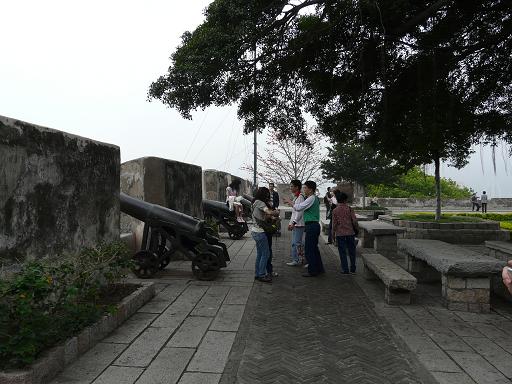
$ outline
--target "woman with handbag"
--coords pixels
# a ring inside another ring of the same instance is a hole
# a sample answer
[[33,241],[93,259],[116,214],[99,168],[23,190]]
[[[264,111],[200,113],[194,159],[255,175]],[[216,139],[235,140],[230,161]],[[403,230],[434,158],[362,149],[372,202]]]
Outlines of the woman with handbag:
[[267,203],[270,199],[270,192],[268,188],[264,187],[259,187],[254,197],[254,201],[252,207],[252,211],[253,225],[251,229],[251,234],[256,243],[256,249],[257,253],[255,265],[255,279],[261,282],[270,283],[272,282],[272,277],[267,274],[267,266],[270,255],[270,250],[267,233],[277,228],[272,218],[279,215],[279,211],[270,209],[267,205]]
[[[355,214],[352,208],[347,203],[348,195],[340,191],[336,191],[336,197],[338,204],[332,213],[332,236],[336,238],[341,264],[341,270],[342,274],[356,273],[356,245],[355,238],[359,229]],[[350,260],[350,270],[347,260],[347,249]]]

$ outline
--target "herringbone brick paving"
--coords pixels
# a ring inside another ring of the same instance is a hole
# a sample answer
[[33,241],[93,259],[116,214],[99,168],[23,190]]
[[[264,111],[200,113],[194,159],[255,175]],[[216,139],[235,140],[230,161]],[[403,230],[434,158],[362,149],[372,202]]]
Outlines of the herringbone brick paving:
[[409,361],[407,352],[398,346],[390,330],[374,312],[366,297],[351,276],[342,276],[339,272],[339,262],[321,245],[321,250],[327,274],[316,278],[305,278],[301,276],[303,269],[299,267],[287,267],[290,238],[287,234],[280,238],[274,238],[274,269],[279,272],[272,285],[256,284],[251,293],[244,317],[221,383],[378,383],[382,384],[423,383],[423,375],[417,374],[414,362]]

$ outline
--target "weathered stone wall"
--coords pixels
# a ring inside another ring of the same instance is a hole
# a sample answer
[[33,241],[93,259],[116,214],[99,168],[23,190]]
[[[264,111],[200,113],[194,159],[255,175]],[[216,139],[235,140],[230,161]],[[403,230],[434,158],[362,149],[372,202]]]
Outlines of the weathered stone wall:
[[224,172],[212,169],[203,170],[202,188],[203,192],[203,198],[211,200],[222,201],[226,200],[226,189],[235,177],[241,180],[241,194],[253,194],[253,186],[251,182],[241,177]]
[[8,267],[24,261],[78,251],[84,247],[96,245],[99,241],[113,241],[119,239],[119,173],[120,154],[119,147],[0,116],[0,263]]
[[[389,208],[406,209],[427,209],[431,210],[436,208],[436,199],[399,198],[367,198],[367,205],[371,199],[381,206]],[[442,199],[442,206],[444,209],[455,210],[471,210],[471,205],[469,199]],[[512,198],[490,198],[488,205],[488,210],[512,210]]]
[[[202,199],[202,174],[201,167],[176,161],[154,157],[145,157],[132,160],[121,164],[121,191],[131,196],[181,212],[194,217],[202,217],[201,203]],[[121,214],[121,229],[123,233],[131,232],[135,233],[135,241],[138,247],[141,242],[143,223],[125,214]]]

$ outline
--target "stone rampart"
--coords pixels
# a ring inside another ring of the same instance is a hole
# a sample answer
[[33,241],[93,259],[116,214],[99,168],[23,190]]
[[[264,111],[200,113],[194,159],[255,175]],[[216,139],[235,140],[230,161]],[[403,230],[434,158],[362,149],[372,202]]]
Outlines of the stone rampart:
[[0,116],[0,263],[8,269],[20,262],[76,252],[87,246],[93,246],[102,241],[119,240],[119,196],[120,152],[118,147],[47,128]]
[[[194,165],[156,157],[144,157],[121,163],[121,191],[131,196],[181,212],[194,217],[202,217],[201,205],[202,197],[202,172],[201,167]],[[127,215],[121,214],[121,232],[133,232],[138,234],[136,241],[140,244],[143,223]]]
[[212,169],[203,170],[202,185],[202,195],[204,199],[219,201],[226,201],[226,187],[236,178],[241,180],[240,194],[253,194],[253,184],[249,181],[241,177],[224,172]]
[[[367,197],[367,205],[370,200],[375,201],[380,206],[392,209],[395,208],[401,210],[410,209],[419,210],[423,209],[428,210],[434,210],[436,206],[436,199],[401,198],[371,198]],[[442,199],[442,208],[446,210],[471,210],[471,205],[469,199]],[[496,210],[512,210],[512,198],[491,198],[487,207],[489,211]]]

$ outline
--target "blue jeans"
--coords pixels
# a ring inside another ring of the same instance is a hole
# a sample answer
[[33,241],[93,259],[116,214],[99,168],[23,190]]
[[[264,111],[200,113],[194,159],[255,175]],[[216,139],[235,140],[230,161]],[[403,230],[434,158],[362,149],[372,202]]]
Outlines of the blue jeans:
[[293,262],[299,263],[299,247],[302,247],[303,242],[302,240],[305,228],[303,227],[295,227],[292,231],[291,252],[291,257]]
[[350,260],[350,272],[356,272],[356,252],[355,235],[351,235],[349,236],[336,236],[338,249],[341,263],[342,273],[349,273],[349,268],[347,260],[346,248],[348,252]]
[[317,275],[324,272],[324,268],[318,246],[318,240],[320,233],[320,224],[317,222],[312,222],[305,224],[305,256],[308,262],[308,272],[312,275]]
[[271,276],[273,271],[272,258],[273,258],[272,243],[272,238],[273,234],[265,232],[267,238],[269,251],[269,255],[267,260],[266,269],[267,274]]
[[270,256],[270,251],[267,236],[264,232],[251,232],[251,234],[256,243],[256,247],[257,253],[255,265],[255,277],[262,277],[266,275],[267,262]]

